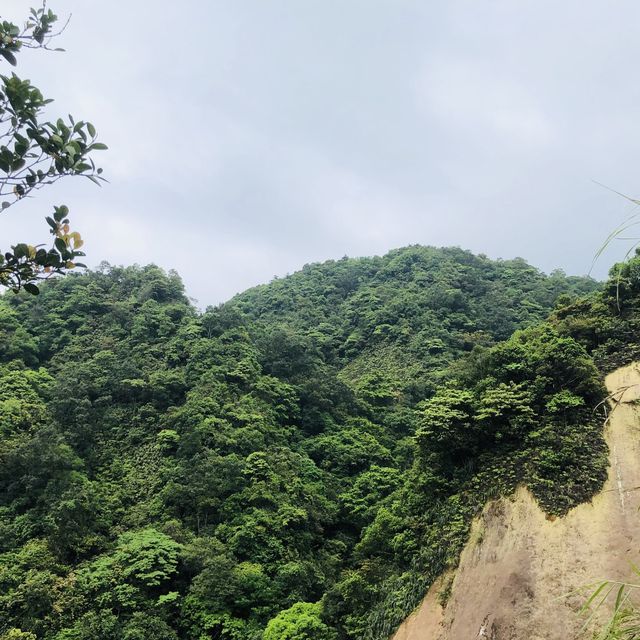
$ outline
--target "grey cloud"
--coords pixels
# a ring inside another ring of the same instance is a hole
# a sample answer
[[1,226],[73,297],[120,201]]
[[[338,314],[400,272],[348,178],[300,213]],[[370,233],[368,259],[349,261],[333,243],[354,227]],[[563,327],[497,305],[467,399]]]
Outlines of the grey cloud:
[[[152,262],[181,271],[190,294],[203,305],[219,302],[239,290],[292,271],[313,260],[384,252],[403,243],[455,244],[496,257],[522,256],[547,271],[559,266],[571,273],[585,273],[597,246],[628,209],[624,201],[591,182],[593,178],[634,196],[640,191],[636,169],[640,152],[639,88],[634,73],[640,50],[637,36],[640,6],[633,2],[607,3],[494,0],[490,1],[326,0],[143,1],[49,0],[59,14],[74,13],[64,37],[65,54],[26,53],[20,71],[58,100],[55,107],[93,120],[110,149],[102,159],[112,183],[101,190],[75,180],[24,203],[2,219],[4,237],[11,241],[42,233],[41,220],[51,202],[66,201],[86,239],[91,262]],[[3,15],[21,16],[27,2],[4,0]],[[617,246],[599,263],[597,276],[622,252]]]

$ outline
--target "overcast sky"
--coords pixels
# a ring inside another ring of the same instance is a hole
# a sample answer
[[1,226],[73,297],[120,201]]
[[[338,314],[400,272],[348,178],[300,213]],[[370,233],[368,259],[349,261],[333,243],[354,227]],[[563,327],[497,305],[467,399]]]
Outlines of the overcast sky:
[[[8,210],[0,221],[4,242],[47,240],[44,218],[53,202],[69,204],[74,224],[83,234],[90,266],[105,260],[116,264],[153,263],[178,270],[200,307],[220,302],[241,290],[300,269],[305,263],[333,258],[379,254],[406,244],[456,245],[496,258],[522,257],[546,271],[559,267],[573,274],[585,274],[598,245],[629,210],[624,200],[594,183],[594,179],[630,196],[640,195],[640,84],[636,75],[640,60],[640,5],[637,1],[553,0],[184,0],[180,2],[129,0],[48,0],[59,16],[73,15],[58,43],[67,53],[25,52],[16,70],[53,98],[52,115],[70,113],[93,122],[110,149],[99,157],[111,184],[99,189],[87,181],[69,179]],[[26,0],[2,0],[2,16],[21,22],[31,4]],[[625,251],[619,242],[594,271],[598,277]]]

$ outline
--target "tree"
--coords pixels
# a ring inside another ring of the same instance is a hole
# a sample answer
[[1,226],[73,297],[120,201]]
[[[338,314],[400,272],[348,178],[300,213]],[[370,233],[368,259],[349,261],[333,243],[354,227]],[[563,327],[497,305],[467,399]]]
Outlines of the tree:
[[164,589],[177,569],[181,545],[165,534],[151,527],[140,530],[124,533],[118,539],[116,548],[112,553],[99,556],[79,574],[78,583],[83,591],[102,605],[115,607],[119,610],[136,608],[145,604],[158,605],[161,601]]
[[35,634],[28,632],[24,632],[18,629],[13,628],[3,635],[0,640],[37,640]]
[[317,603],[298,602],[288,609],[282,611],[268,623],[264,633],[264,640],[335,640],[337,634],[331,628],[324,624],[321,618],[321,605]]
[[[106,145],[97,141],[95,128],[90,122],[76,121],[70,114],[67,120],[45,121],[44,116],[45,109],[52,100],[47,98],[29,81],[13,74],[0,76],[0,212],[5,211],[32,192],[54,183],[66,176],[83,176],[97,184],[102,181],[102,169],[96,167],[91,157],[92,152],[107,149]],[[39,291],[35,281],[47,278],[54,274],[63,274],[76,267],[84,267],[76,259],[85,255],[80,249],[83,243],[80,233],[70,230],[67,206],[55,206],[52,215],[46,217],[53,240],[51,248],[21,242],[0,253],[0,283],[16,292],[22,289],[36,295]],[[30,9],[30,15],[23,28],[0,18],[0,59],[12,66],[17,66],[17,55],[25,48],[51,50],[51,42],[62,30],[54,32],[58,17],[46,7],[46,0],[40,9]]]

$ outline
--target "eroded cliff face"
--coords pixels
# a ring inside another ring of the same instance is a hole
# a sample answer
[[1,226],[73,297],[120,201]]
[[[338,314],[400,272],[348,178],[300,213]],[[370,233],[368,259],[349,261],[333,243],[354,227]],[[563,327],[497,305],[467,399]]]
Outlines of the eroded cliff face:
[[[489,503],[473,525],[469,541],[462,555],[456,572],[433,586],[416,612],[406,620],[392,640],[568,640],[580,637],[584,618],[577,614],[590,591],[589,586],[605,579],[629,581],[633,576],[631,564],[640,564],[640,408],[634,401],[640,398],[640,364],[632,364],[607,376],[606,385],[613,397],[606,435],[610,451],[610,466],[608,479],[601,493],[589,504],[580,505],[562,518],[553,519],[545,516],[527,489],[520,489],[514,496]],[[447,587],[448,580],[451,592],[445,607],[438,605],[438,594]]]

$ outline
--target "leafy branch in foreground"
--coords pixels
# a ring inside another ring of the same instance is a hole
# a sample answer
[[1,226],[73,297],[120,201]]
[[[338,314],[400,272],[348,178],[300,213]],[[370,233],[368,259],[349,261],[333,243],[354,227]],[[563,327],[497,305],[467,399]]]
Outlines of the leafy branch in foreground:
[[620,262],[616,263],[610,273],[611,276],[616,278],[616,303],[619,311],[621,311],[620,302],[620,288],[623,277],[623,270],[630,260],[634,253],[638,253],[638,249],[640,245],[640,237],[622,235],[640,224],[640,200],[635,199],[598,182],[596,183],[629,201],[633,205],[634,211],[611,231],[594,255],[589,272],[590,274],[598,260],[609,246],[613,240],[633,241],[631,245]]
[[592,270],[598,260],[614,239],[621,240],[630,240],[635,242],[625,255],[623,261],[629,258],[634,250],[640,245],[640,238],[621,235],[640,224],[640,200],[633,198],[599,183],[596,183],[629,201],[634,207],[634,212],[626,218],[616,227],[612,230],[594,255],[590,271]]
[[[640,611],[632,599],[632,594],[640,588],[638,584],[607,580],[598,584],[581,609],[582,614],[590,613],[583,626],[584,632],[607,605],[611,598],[615,593],[615,598],[612,611],[608,616],[602,628],[595,636],[595,640],[640,640]],[[638,567],[632,566],[635,574],[640,575]]]
[[11,250],[0,256],[0,283],[17,293],[21,288],[30,293],[38,295],[39,291],[35,281],[45,279],[55,274],[61,274],[76,267],[85,267],[85,264],[77,262],[76,258],[86,255],[78,249],[82,248],[83,242],[79,233],[70,231],[67,206],[63,205],[55,208],[53,216],[46,218],[51,228],[50,232],[55,238],[52,247],[47,250],[41,245],[35,246],[22,243],[13,246]]
[[[98,141],[95,127],[89,122],[74,119],[70,114],[67,120],[59,118],[55,121],[41,121],[45,108],[52,102],[27,80],[13,74],[0,76],[0,211],[4,211],[34,191],[68,176],[82,176],[99,185],[104,181],[101,168],[97,167],[91,157],[93,152],[107,149],[106,145]],[[80,265],[74,258],[85,255],[77,250],[83,245],[79,232],[71,232],[69,226],[68,209],[63,205],[55,208],[54,216],[46,218],[55,240],[49,249],[24,243],[18,243],[0,257],[0,283],[17,292],[21,289],[37,294],[38,289],[34,282],[54,274],[63,274],[68,270]],[[53,27],[59,19],[44,3],[40,9],[31,9],[29,18],[23,28],[7,21],[0,21],[0,57],[13,66],[17,65],[17,54],[24,48],[51,50],[50,41],[62,31],[54,32]]]

